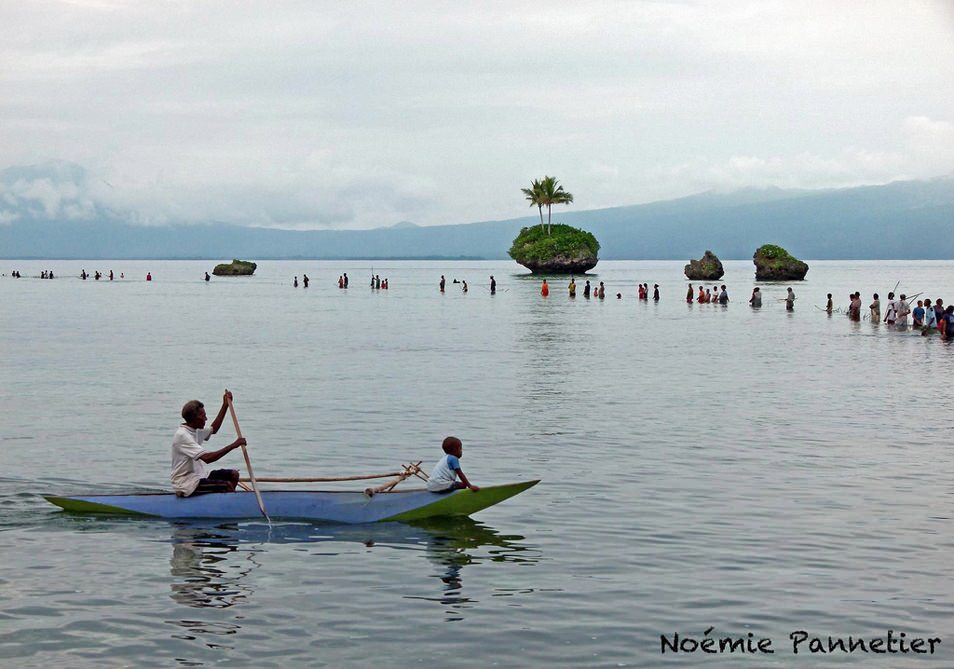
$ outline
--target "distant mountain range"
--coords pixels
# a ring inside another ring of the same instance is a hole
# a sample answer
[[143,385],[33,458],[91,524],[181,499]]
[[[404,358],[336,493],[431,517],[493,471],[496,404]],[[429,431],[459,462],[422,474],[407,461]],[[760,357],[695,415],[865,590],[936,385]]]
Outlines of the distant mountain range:
[[[601,243],[600,259],[696,259],[708,248],[723,259],[748,259],[762,243],[776,243],[802,259],[954,259],[954,177],[933,180],[895,182],[884,185],[820,191],[754,189],[725,193],[708,192],[679,199],[599,210],[554,212],[554,220],[591,231]],[[404,221],[391,227],[357,231],[298,231],[243,227],[221,223],[163,226],[138,226],[110,210],[94,205],[81,217],[70,220],[47,220],[38,212],[9,211],[0,197],[0,258],[150,259],[154,258],[259,259],[292,258],[324,259],[443,258],[503,259],[521,227],[540,223],[536,215],[508,220],[422,227]]]

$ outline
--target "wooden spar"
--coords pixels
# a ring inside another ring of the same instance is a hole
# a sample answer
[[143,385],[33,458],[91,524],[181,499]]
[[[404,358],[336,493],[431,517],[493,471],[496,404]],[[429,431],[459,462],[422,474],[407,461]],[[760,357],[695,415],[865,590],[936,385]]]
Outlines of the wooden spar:
[[421,461],[403,465],[403,470],[391,481],[374,488],[367,488],[364,493],[370,497],[375,494],[390,491],[401,482],[411,476],[417,476],[423,480],[426,480],[426,475],[422,475],[420,468]]
[[[256,477],[256,482],[275,483],[301,483],[324,482],[337,482],[383,478],[392,477],[398,477],[398,481],[403,480],[409,476],[413,475],[424,481],[428,480],[427,475],[419,468],[420,462],[410,465],[406,465],[404,471],[393,472],[371,475],[362,475],[335,477]],[[251,479],[244,477],[239,482],[249,482]]]
[[[277,483],[297,483],[320,482],[333,482],[359,480],[393,477],[400,476],[403,472],[390,472],[388,473],[369,475],[362,475],[339,477],[257,477],[256,481],[260,482]],[[245,478],[240,478],[240,481],[248,481],[251,479]]]
[[[247,450],[244,444],[241,446],[252,487],[261,513],[270,524],[270,519],[267,513],[260,493],[258,488]],[[232,400],[228,396],[228,406],[237,437],[242,438],[242,435]]]

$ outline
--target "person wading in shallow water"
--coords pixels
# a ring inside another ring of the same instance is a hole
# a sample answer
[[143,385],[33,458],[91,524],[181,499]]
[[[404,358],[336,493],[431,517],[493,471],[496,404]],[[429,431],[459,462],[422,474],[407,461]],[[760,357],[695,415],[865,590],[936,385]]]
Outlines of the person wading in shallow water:
[[888,301],[885,313],[884,322],[892,326],[895,322],[897,317],[897,304],[895,300],[895,296],[893,292],[889,292],[888,297]]
[[860,296],[860,292],[856,292],[851,295],[851,300],[849,304],[848,315],[850,320],[859,321],[861,320],[861,314],[862,302]]
[[759,287],[755,287],[749,301],[750,305],[754,308],[760,308],[762,305],[762,301],[761,292]]

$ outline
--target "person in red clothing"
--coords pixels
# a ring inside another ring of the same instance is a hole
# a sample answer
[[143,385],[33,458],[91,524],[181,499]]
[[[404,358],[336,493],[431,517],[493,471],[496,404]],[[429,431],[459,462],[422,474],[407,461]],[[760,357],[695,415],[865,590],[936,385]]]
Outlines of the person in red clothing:
[[549,293],[549,287],[546,279],[544,279],[543,282],[541,289],[541,294],[543,297],[547,297]]

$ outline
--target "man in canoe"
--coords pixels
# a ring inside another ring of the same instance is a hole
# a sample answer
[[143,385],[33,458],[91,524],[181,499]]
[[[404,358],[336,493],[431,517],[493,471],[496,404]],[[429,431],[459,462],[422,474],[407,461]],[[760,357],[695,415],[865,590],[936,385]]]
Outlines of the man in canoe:
[[233,395],[227,390],[223,397],[222,405],[210,428],[205,428],[207,417],[203,403],[198,400],[191,400],[185,403],[181,412],[184,423],[179,426],[175,433],[172,446],[172,461],[171,480],[176,494],[182,498],[197,494],[219,492],[234,492],[239,480],[239,471],[230,469],[221,469],[207,472],[205,465],[215,462],[233,450],[246,444],[246,440],[241,437],[219,450],[210,452],[203,450],[201,445],[219,430]]
[[460,468],[459,460],[462,456],[462,441],[455,437],[449,436],[442,441],[442,449],[445,454],[437,464],[428,478],[427,487],[431,492],[443,492],[466,488],[476,492],[480,487],[471,484]]

